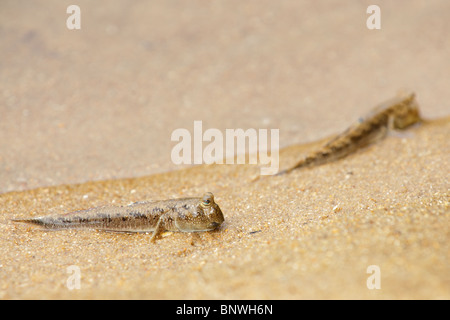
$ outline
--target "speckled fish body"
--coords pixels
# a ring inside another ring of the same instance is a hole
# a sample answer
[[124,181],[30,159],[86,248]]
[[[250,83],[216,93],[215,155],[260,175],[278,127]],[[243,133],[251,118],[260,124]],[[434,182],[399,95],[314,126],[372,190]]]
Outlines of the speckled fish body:
[[310,154],[296,164],[292,167],[279,173],[280,174],[288,173],[296,169],[324,164],[344,157],[369,144],[383,138],[390,129],[403,129],[420,121],[420,117],[417,103],[415,99],[415,95],[413,93],[392,99],[381,104],[373,110],[365,117],[361,117],[356,123],[340,134],[328,142],[320,149]]
[[60,215],[52,215],[28,219],[19,219],[14,221],[28,223],[38,225],[46,229],[51,229],[55,230],[73,228],[83,228],[123,232],[153,232],[153,238],[163,231],[174,231],[187,232],[208,231],[217,228],[224,220],[223,214],[220,208],[214,201],[214,196],[208,192],[201,198],[187,198],[156,201],[146,201],[138,202],[125,206],[112,206],[98,207],[82,210]]

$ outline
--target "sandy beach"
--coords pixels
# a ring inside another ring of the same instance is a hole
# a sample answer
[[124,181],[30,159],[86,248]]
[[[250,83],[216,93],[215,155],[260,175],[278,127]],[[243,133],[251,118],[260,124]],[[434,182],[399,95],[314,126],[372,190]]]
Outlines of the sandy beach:
[[[0,181],[0,299],[450,299],[449,213],[450,105],[448,18],[449,2],[436,1],[379,2],[382,15],[381,30],[366,29],[367,3],[341,5],[341,1],[300,2],[292,0],[275,5],[269,1],[165,2],[119,1],[107,6],[79,0],[82,18],[80,31],[66,28],[68,1],[3,1],[0,5]],[[171,161],[171,132],[182,127],[192,132],[195,120],[202,120],[204,129],[215,128],[224,133],[227,128],[280,129],[280,168],[288,167],[316,148],[401,89],[414,90],[424,122],[386,138],[341,160],[281,176],[265,176],[253,181],[260,171],[260,165],[178,165]],[[124,234],[85,230],[45,231],[10,221],[50,214],[57,214],[104,205],[125,205],[136,201],[198,196],[212,191],[226,218],[220,229],[194,235],[187,233],[166,233],[152,245],[149,234]],[[381,288],[369,288],[372,267],[379,271]],[[70,289],[71,271],[79,271],[79,288]]]

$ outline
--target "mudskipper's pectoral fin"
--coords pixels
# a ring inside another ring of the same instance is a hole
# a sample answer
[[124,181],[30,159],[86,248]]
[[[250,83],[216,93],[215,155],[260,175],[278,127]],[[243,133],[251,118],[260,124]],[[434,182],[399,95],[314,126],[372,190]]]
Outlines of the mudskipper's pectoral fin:
[[162,214],[159,218],[154,230],[151,239],[150,237],[150,242],[154,243],[157,237],[165,230],[163,221],[162,220],[163,216]]

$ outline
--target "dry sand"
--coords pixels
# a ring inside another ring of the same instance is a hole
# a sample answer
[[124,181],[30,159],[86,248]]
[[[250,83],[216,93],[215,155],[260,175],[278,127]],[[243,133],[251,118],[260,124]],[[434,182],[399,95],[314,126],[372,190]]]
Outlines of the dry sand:
[[[448,178],[442,173],[448,166],[450,119],[411,129],[408,138],[391,137],[346,159],[312,169],[300,170],[284,177],[267,177],[252,183],[249,178],[258,173],[258,167],[218,165],[203,166],[142,178],[118,180],[52,187],[4,194],[0,197],[1,219],[1,294],[3,298],[164,298],[199,299],[234,298],[238,299],[269,298],[449,298],[449,207]],[[76,231],[46,232],[13,224],[6,219],[32,216],[42,212],[55,213],[111,203],[122,204],[144,199],[163,199],[178,196],[196,196],[206,191],[214,192],[227,220],[219,230],[196,237],[181,233],[171,233],[153,245],[149,243],[150,235]],[[81,273],[81,289],[70,291],[66,286],[67,266],[79,266]],[[381,272],[381,290],[368,290],[366,283],[369,276],[366,271],[370,265],[378,265]],[[292,147],[282,152],[283,159],[288,162],[311,147]]]
[[[118,1],[112,6],[78,0],[82,13],[82,30],[70,31],[65,28],[67,1],[2,1],[0,8],[0,113],[0,222],[0,298],[167,298],[196,299],[403,298],[450,299],[449,253],[449,184],[450,84],[448,79],[450,44],[448,39],[450,2],[446,1],[378,2],[382,10],[382,30],[370,31],[365,26],[367,3],[342,5],[342,1],[299,2],[239,1],[139,2]],[[384,140],[345,159],[333,163],[283,176],[250,181],[260,170],[251,165],[205,165],[179,170],[170,160],[170,133],[178,127],[192,130],[193,120],[203,120],[206,128],[280,128],[281,162],[284,168],[320,143],[309,143],[341,131],[374,105],[389,98],[401,87],[415,90],[424,117],[432,120]],[[200,195],[207,190],[213,192],[227,220],[219,230],[195,237],[179,233],[168,234],[154,245],[145,234],[119,234],[80,230],[48,232],[11,223],[10,219],[65,212],[112,203],[119,205],[146,199],[162,199]],[[381,273],[381,290],[367,289],[368,266],[378,265]],[[68,266],[77,266],[81,273],[81,289],[68,290]]]

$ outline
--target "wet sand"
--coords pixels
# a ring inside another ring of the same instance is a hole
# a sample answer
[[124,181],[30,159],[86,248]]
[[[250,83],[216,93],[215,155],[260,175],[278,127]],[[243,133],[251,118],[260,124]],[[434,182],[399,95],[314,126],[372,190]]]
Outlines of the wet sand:
[[73,2],[60,0],[26,1],[5,0],[0,2],[0,112],[0,192],[24,190],[38,187],[119,178],[137,177],[180,169],[170,158],[172,148],[171,133],[180,127],[192,132],[194,120],[202,120],[204,129],[215,128],[223,132],[229,128],[280,129],[280,147],[315,141],[343,130],[375,105],[394,96],[400,88],[416,92],[425,118],[434,119],[450,115],[448,80],[450,45],[447,35],[450,1],[409,1],[407,5],[390,1],[378,1],[382,11],[382,30],[368,30],[366,24],[368,3],[333,1],[288,1],[275,5],[270,1],[220,1],[204,2],[120,1],[106,5],[85,1],[78,1],[81,11],[81,30],[66,29],[67,7]]
[[[216,1],[208,2],[118,1],[113,5],[94,5],[89,1],[78,1],[82,11],[82,29],[76,32],[65,27],[67,1],[1,1],[0,6],[0,205],[0,295],[1,299],[46,298],[250,299],[355,298],[372,299],[449,299],[449,183],[448,179],[450,118],[448,15],[449,1],[409,1],[407,6],[399,2],[378,1],[382,11],[382,30],[368,30],[365,25],[367,3],[342,5],[342,1],[284,2],[275,7],[271,1]],[[393,96],[400,89],[415,90],[422,115],[429,121],[379,142],[347,158],[326,165],[250,182],[260,171],[256,165],[219,165],[177,166],[171,160],[171,133],[179,127],[192,131],[194,120],[203,120],[204,130],[211,128],[273,128],[280,129],[281,167],[288,167],[330,135],[339,133],[377,104]],[[124,205],[136,201],[201,195],[207,191],[213,192],[227,220],[219,230],[194,236],[181,233],[168,234],[152,245],[147,234],[122,234],[80,230],[46,232],[13,222],[9,219],[61,213],[108,204]],[[374,265],[380,268],[381,289],[367,289],[368,267]],[[80,289],[70,290],[67,285],[71,265],[80,269]]]

